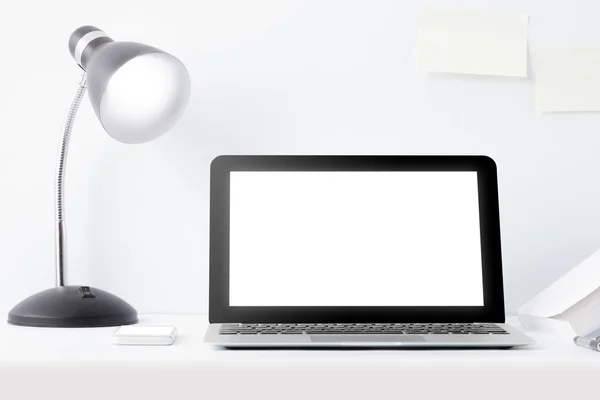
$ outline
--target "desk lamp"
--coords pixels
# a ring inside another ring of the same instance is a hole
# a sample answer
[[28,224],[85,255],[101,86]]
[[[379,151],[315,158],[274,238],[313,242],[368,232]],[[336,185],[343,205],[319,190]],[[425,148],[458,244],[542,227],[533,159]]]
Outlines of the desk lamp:
[[160,50],[143,44],[131,42],[116,42],[95,26],[83,26],[74,31],[69,40],[70,53],[84,72],[69,110],[63,130],[56,175],[55,199],[56,225],[56,287],[35,294],[18,303],[8,314],[8,324],[42,327],[95,327],[133,324],[138,321],[136,310],[124,300],[108,292],[87,286],[66,285],[66,237],[64,203],[64,185],[66,160],[71,130],[77,110],[87,88],[92,106],[100,122],[108,134],[120,142],[131,144],[144,143],[160,136],[171,128],[184,110],[190,95],[190,79],[186,68],[178,59]]

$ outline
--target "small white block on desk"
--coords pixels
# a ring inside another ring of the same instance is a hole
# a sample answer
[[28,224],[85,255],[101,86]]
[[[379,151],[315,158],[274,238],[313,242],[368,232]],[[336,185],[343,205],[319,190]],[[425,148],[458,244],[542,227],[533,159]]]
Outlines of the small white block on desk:
[[173,326],[155,326],[132,325],[128,326],[122,326],[116,330],[112,337],[111,343],[115,345],[169,345],[173,344],[176,338],[176,328]]

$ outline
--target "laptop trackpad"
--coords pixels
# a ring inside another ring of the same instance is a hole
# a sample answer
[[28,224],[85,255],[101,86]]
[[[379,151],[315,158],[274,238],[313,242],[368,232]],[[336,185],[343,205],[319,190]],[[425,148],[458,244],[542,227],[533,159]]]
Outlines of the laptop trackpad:
[[310,335],[311,342],[320,343],[413,343],[426,342],[426,339],[420,335],[388,335],[382,334],[380,335]]

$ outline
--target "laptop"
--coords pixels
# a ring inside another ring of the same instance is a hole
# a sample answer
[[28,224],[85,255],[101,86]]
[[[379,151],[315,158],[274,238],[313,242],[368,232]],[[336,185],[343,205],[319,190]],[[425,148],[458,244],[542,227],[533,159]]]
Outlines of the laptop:
[[407,348],[444,347],[469,348],[509,348],[533,343],[532,339],[505,323],[496,165],[493,160],[485,156],[219,156],[211,164],[210,199],[210,263],[209,324],[204,343],[230,348],[392,347]]

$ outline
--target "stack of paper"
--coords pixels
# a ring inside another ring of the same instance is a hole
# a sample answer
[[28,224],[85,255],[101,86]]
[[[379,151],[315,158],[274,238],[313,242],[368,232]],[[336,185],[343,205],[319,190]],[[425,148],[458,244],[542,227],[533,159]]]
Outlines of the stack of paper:
[[533,299],[520,308],[517,312],[518,317],[526,328],[537,330],[548,330],[553,331],[563,328],[559,325],[569,325],[574,334],[583,336],[600,326],[600,250],[592,255],[540,293]]

